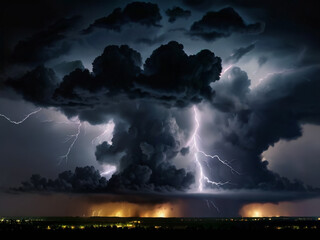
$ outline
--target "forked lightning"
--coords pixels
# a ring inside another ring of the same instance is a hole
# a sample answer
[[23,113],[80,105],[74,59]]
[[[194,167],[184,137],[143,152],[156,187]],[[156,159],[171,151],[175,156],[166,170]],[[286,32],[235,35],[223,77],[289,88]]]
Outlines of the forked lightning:
[[217,182],[210,180],[208,176],[206,176],[203,170],[203,167],[200,160],[198,155],[200,154],[207,158],[216,159],[221,163],[223,164],[231,170],[231,172],[239,174],[239,172],[234,169],[228,162],[223,160],[217,155],[212,155],[208,154],[201,150],[200,150],[196,139],[201,137],[198,134],[198,130],[199,132],[200,125],[198,117],[198,113],[196,107],[194,106],[193,108],[195,124],[195,129],[190,141],[193,142],[191,146],[194,151],[194,156],[196,164],[198,168],[198,175],[199,173],[198,182],[198,191],[201,192],[203,191],[203,183],[205,182],[212,185],[218,186],[218,187],[229,183],[229,181],[223,182]]

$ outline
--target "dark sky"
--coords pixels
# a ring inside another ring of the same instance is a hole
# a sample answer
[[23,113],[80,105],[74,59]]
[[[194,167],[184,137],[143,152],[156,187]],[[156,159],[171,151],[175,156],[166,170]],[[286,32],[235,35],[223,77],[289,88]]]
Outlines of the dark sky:
[[[57,199],[76,198],[81,210],[61,212],[62,215],[77,215],[104,201],[112,203],[125,202],[132,207],[145,206],[138,211],[152,211],[166,203],[180,209],[173,214],[185,216],[238,216],[247,204],[287,202],[299,204],[299,214],[309,214],[310,206],[319,202],[307,200],[318,195],[320,185],[319,164],[320,84],[319,9],[317,1],[288,1],[187,0],[139,2],[131,1],[48,1],[1,1],[0,41],[0,202],[9,208],[0,207],[0,215],[30,215],[38,202]],[[30,204],[30,212],[9,211],[24,199]],[[195,201],[200,206],[190,210]],[[46,215],[45,204],[40,215]],[[112,195],[112,201],[103,195]],[[95,194],[101,198],[97,204]]]

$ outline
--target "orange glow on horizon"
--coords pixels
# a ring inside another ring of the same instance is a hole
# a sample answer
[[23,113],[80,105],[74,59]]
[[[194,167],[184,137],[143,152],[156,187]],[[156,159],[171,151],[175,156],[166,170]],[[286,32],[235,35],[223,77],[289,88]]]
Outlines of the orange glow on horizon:
[[176,217],[180,216],[179,211],[180,213],[180,207],[176,204],[171,203],[151,204],[142,204],[123,202],[110,202],[106,203],[96,204],[92,206],[89,211],[91,216],[117,217],[165,217],[163,218],[170,217]]
[[240,209],[239,214],[243,217],[257,217],[255,218],[262,217],[272,217],[287,216],[291,216],[290,211],[290,203],[284,202],[278,204],[268,203],[253,203],[245,205]]

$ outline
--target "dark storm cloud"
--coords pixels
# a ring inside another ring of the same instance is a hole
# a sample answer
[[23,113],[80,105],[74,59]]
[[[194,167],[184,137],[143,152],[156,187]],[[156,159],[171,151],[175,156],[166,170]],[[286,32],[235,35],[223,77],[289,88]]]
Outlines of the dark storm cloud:
[[[319,63],[320,50],[318,42],[320,41],[319,26],[320,21],[318,11],[318,2],[313,0],[303,1],[298,1],[282,0],[281,2],[264,0],[260,1],[222,0],[215,1],[207,0],[182,0],[183,4],[188,7],[196,10],[202,12],[211,10],[216,11],[221,8],[230,7],[234,8],[239,13],[243,20],[248,19],[246,23],[263,22],[263,33],[259,35],[259,43],[257,41],[255,53],[264,56],[268,57],[268,66],[273,65],[279,68],[301,67]],[[234,34],[233,39],[235,42],[240,40],[245,44],[252,40],[251,36],[246,35],[241,37]],[[242,40],[246,37],[245,41]]]
[[166,15],[170,18],[167,20],[171,23],[175,22],[178,18],[189,18],[191,15],[191,11],[182,9],[181,7],[174,7],[171,9],[167,9],[166,11]]
[[[131,139],[130,138],[130,133],[128,130],[128,125],[123,122],[118,122],[113,131],[112,145],[108,144],[110,143],[104,142],[96,147],[96,151],[95,154],[97,161],[104,163],[116,165],[119,161],[114,157],[117,153],[121,153],[124,152],[128,144],[130,144]],[[141,145],[146,145],[152,147],[151,145],[147,145],[147,143],[143,142],[139,144]],[[141,151],[143,151],[143,148],[141,148]],[[149,155],[148,153],[147,156]]]
[[[175,115],[177,114],[174,110],[170,111],[165,107],[152,104],[141,103],[138,109],[134,104],[127,103],[125,106],[118,109],[113,109],[114,114],[122,115],[122,117],[114,117],[115,127],[112,139],[112,146],[105,142],[97,146],[96,155],[98,161],[102,164],[111,164],[117,166],[117,172],[113,174],[111,178],[107,183],[106,188],[100,190],[100,180],[95,177],[96,191],[113,192],[120,192],[130,190],[146,192],[152,192],[183,191],[189,189],[194,180],[194,174],[183,169],[179,169],[173,164],[173,160],[183,146],[183,138],[180,136],[188,133],[189,126],[185,123],[187,120],[179,120]],[[96,172],[91,169],[89,180],[85,181],[86,187],[80,186],[74,189],[74,182],[78,182],[77,177],[70,177],[70,181],[63,185],[62,177],[66,175],[74,176],[69,172],[60,174],[58,180],[51,181],[47,181],[40,177],[36,178],[36,184],[29,180],[20,190],[28,191],[35,190],[44,189],[44,191],[82,191],[82,188],[94,191],[87,183],[92,178],[91,173],[96,177]],[[71,181],[71,187],[66,189],[66,184],[68,186]],[[183,114],[185,119],[188,114],[179,112]],[[120,154],[120,158],[116,156]]]
[[245,47],[241,47],[237,49],[235,49],[231,55],[224,60],[227,63],[232,63],[232,64],[236,63],[245,55],[251,51],[255,48],[255,44],[251,44]]
[[[302,69],[298,71],[275,74],[262,82],[254,91],[249,89],[250,83],[247,74],[238,68],[234,68],[225,73],[229,77],[212,83],[212,79],[217,79],[221,69],[220,60],[206,49],[195,55],[187,56],[183,50],[183,46],[175,42],[171,42],[158,48],[145,62],[143,71],[140,67],[141,59],[139,53],[126,46],[108,46],[102,55],[93,62],[93,75],[87,70],[77,69],[65,77],[56,91],[56,96],[61,97],[60,101],[51,100],[57,106],[68,116],[78,115],[80,119],[95,123],[103,123],[112,118],[116,124],[111,145],[105,142],[97,147],[96,158],[100,163],[117,165],[117,171],[108,182],[109,191],[124,190],[160,191],[187,190],[194,181],[193,174],[182,169],[177,169],[171,161],[180,153],[187,154],[181,135],[186,136],[190,134],[191,124],[185,125],[184,121],[190,121],[188,115],[178,122],[176,111],[158,103],[171,102],[173,97],[183,95],[183,100],[188,104],[200,101],[187,96],[194,91],[216,109],[211,127],[205,133],[221,136],[215,138],[212,149],[219,149],[225,159],[237,159],[232,166],[242,174],[237,175],[227,169],[210,162],[212,176],[228,179],[233,184],[222,186],[228,188],[258,188],[268,190],[295,190],[304,191],[309,188],[299,181],[290,181],[267,169],[267,161],[261,161],[261,153],[280,139],[292,139],[301,136],[300,123],[312,123],[319,124],[319,85],[316,79],[318,67]],[[15,86],[15,90],[22,92],[29,101],[38,102],[42,99],[32,99],[30,94]],[[99,100],[103,88],[107,89],[108,98],[101,98],[106,104],[102,106]],[[212,92],[202,92],[210,83],[217,94],[212,100]],[[32,75],[41,76],[31,72],[31,76],[16,80],[19,84],[24,79],[34,79]],[[40,72],[51,75],[53,71],[42,68]],[[131,90],[138,87],[144,91],[146,95]],[[99,99],[94,101],[83,96],[91,95]],[[109,79],[116,82],[110,86],[108,82]],[[42,89],[53,89],[50,84]],[[50,100],[45,99],[44,103],[50,105]],[[160,99],[159,95],[172,97]],[[192,81],[198,78],[196,86]],[[156,101],[146,102],[147,99]],[[122,69],[129,69],[122,73]],[[47,82],[44,77],[41,81]],[[173,85],[170,81],[175,81]]]
[[[143,91],[150,92],[152,96],[168,102],[172,102],[177,106],[186,106],[192,103],[198,103],[205,99],[209,99],[213,97],[213,92],[210,86],[211,82],[218,80],[221,70],[221,59],[212,52],[208,50],[203,50],[196,54],[188,56],[183,49],[183,45],[176,42],[170,42],[167,44],[161,46],[153,52],[151,56],[145,61],[143,75],[140,75],[137,82]],[[157,92],[152,93],[155,89]]]
[[208,12],[203,16],[201,20],[194,22],[191,27],[189,33],[191,36],[195,36],[203,39],[207,41],[213,41],[219,38],[229,37],[234,33],[246,33],[257,34],[263,32],[263,26],[260,22],[249,24],[245,23],[241,16],[231,7],[227,7],[229,8],[224,8],[218,11],[212,11]]
[[16,79],[10,79],[5,82],[5,84],[13,88],[17,93],[21,94],[24,99],[28,101],[32,102],[38,105],[43,105],[47,106],[52,103],[52,95],[55,88],[57,88],[59,80],[55,73],[52,69],[48,69],[43,66],[39,66],[33,70],[28,72],[20,78]]
[[55,71],[57,75],[61,76],[61,78],[66,75],[72,72],[77,69],[85,70],[84,69],[84,67],[81,61],[80,60],[76,60],[74,61],[68,61],[70,62],[64,61],[59,63],[53,66],[53,70]]
[[[267,169],[268,162],[261,159],[261,154],[270,146],[282,139],[289,140],[296,139],[302,135],[301,128],[301,124],[307,123],[320,124],[319,92],[320,88],[318,78],[320,71],[318,66],[314,67],[304,68],[271,75],[260,83],[257,87],[252,90],[249,89],[250,81],[245,73],[238,68],[234,68],[227,72],[228,77],[221,80],[213,84],[217,94],[213,102],[213,106],[220,111],[215,111],[215,116],[210,130],[213,135],[217,130],[221,137],[216,139],[211,147],[221,151],[225,159],[235,159],[234,165],[242,175],[238,175],[226,172],[223,175],[239,186],[247,188],[259,188],[267,190],[300,190],[309,189],[301,181],[297,180],[291,181]],[[219,173],[214,171],[213,176]]]
[[28,64],[37,63],[41,62],[42,63],[67,53],[71,47],[70,43],[68,41],[64,41],[66,38],[69,31],[75,28],[75,27],[81,18],[77,16],[78,17],[67,18],[63,18],[57,21],[53,24],[49,26],[46,30],[41,31],[33,35],[29,38],[25,40],[19,41],[14,48],[12,55],[12,61],[15,63],[21,63]]
[[[187,190],[194,181],[194,173],[175,167],[172,160],[178,155],[187,156],[190,148],[184,145],[183,139],[187,139],[193,126],[190,122],[190,113],[178,116],[185,107],[204,102],[212,112],[213,122],[200,134],[214,136],[213,145],[204,150],[215,151],[229,161],[242,174],[238,175],[213,161],[207,164],[212,167],[207,170],[214,181],[230,180],[230,184],[223,185],[227,188],[256,188],[272,190],[305,190],[306,186],[299,181],[290,181],[269,170],[266,161],[262,161],[261,153],[280,139],[290,140],[301,136],[301,123],[319,124],[319,85],[316,79],[319,73],[316,67],[281,73],[270,76],[255,89],[250,91],[250,81],[246,73],[235,67],[227,73],[229,77],[217,82],[221,71],[221,60],[208,50],[203,50],[193,55],[187,55],[182,45],[174,41],[158,47],[143,64],[141,54],[128,46],[108,46],[101,55],[94,60],[92,72],[83,68],[79,62],[60,68],[56,66],[51,69],[41,66],[18,78],[6,80],[6,84],[14,89],[26,100],[41,106],[53,106],[69,117],[78,116],[80,120],[96,124],[106,123],[112,118],[116,124],[111,145],[105,142],[96,147],[96,158],[100,164],[116,164],[118,169],[108,184],[108,190],[125,189],[151,191]],[[318,12],[309,4],[296,4],[286,0],[282,3],[267,1],[197,1],[183,0],[188,6],[206,11],[215,4],[220,7],[204,15],[202,19],[193,23],[188,34],[209,41],[242,33],[260,33],[263,25],[256,21],[267,21],[266,28],[255,48],[261,56],[267,55],[269,64],[272,58],[267,54],[272,48],[272,54],[278,58],[293,56],[303,43],[309,51],[318,50]],[[64,18],[65,24],[55,24],[17,45],[16,61],[31,63],[43,62],[60,56],[70,48],[67,36],[73,27],[68,25],[68,18]],[[121,9],[116,9],[108,16],[97,20],[84,31],[90,33],[95,27],[123,33],[124,25],[136,24],[145,27],[159,27],[161,17],[157,4],[134,2]],[[164,41],[169,35],[162,35],[152,38],[148,32],[147,37],[138,37],[137,42],[150,45]],[[318,58],[315,53],[308,54],[307,49],[300,62],[303,66],[316,63]],[[234,61],[238,60],[255,46],[250,46],[236,50]],[[50,182],[39,177],[34,177],[34,182]],[[231,7],[220,9],[229,5],[239,10],[241,16]],[[260,66],[267,61],[258,59]],[[246,22],[248,15],[255,19]],[[35,56],[27,54],[37,50]],[[61,82],[56,78],[65,75]],[[265,7],[260,10],[259,3]],[[252,40],[242,44],[249,44]]]
[[221,0],[216,1],[210,0],[182,0],[182,1],[186,6],[199,10],[205,10],[213,6],[218,3],[218,4],[221,3]]
[[212,102],[215,107],[222,111],[229,112],[240,109],[245,108],[248,103],[248,95],[250,92],[249,85],[250,87],[251,82],[246,73],[237,67],[233,67],[228,73],[228,78],[224,78],[221,82],[214,84],[214,88],[217,93],[215,97]]
[[194,180],[194,176],[192,172],[188,172],[184,169],[179,169],[173,164],[173,160],[183,146],[184,139],[180,136],[188,133],[190,125],[186,123],[187,113],[179,113],[179,115],[183,115],[182,119],[175,117],[178,113],[174,110],[169,111],[165,107],[154,104],[141,103],[137,109],[136,102],[131,102],[122,106],[116,105],[113,109],[107,110],[108,114],[113,113],[115,124],[112,140],[112,146],[105,142],[97,146],[96,153],[96,158],[100,164],[111,164],[117,166],[117,170],[107,183],[106,188],[101,189],[99,178],[94,178],[94,186],[91,188],[88,182],[96,175],[96,171],[90,171],[89,180],[83,180],[86,185],[75,188],[74,182],[78,181],[78,177],[69,177],[65,185],[62,176],[74,176],[69,172],[60,174],[58,180],[48,181],[40,177],[36,177],[36,182],[29,181],[19,190],[28,191],[43,189],[45,191],[62,191],[81,192],[83,188],[85,191],[124,192],[130,190],[146,192],[152,192],[183,191],[189,189]]
[[257,51],[261,51],[261,55],[268,56],[268,64],[274,64],[285,68],[294,66],[299,67],[309,66],[313,64],[318,64],[320,60],[320,51],[318,42],[320,41],[319,27],[320,19],[318,12],[318,2],[313,0],[303,1],[296,1],[284,0],[280,2],[270,1],[245,1],[231,0],[227,3],[240,11],[246,16],[249,16],[254,19],[265,22],[265,28],[262,36],[257,43]]
[[[130,99],[148,99],[159,102],[168,106],[185,106],[205,100],[210,100],[213,96],[213,92],[210,86],[212,82],[218,80],[221,70],[221,59],[208,50],[203,50],[196,54],[188,56],[183,49],[183,45],[176,42],[169,42],[168,44],[162,45],[153,52],[150,57],[146,59],[143,71],[141,68],[142,62],[140,53],[132,49],[126,45],[118,46],[107,46],[102,54],[94,60],[92,74],[87,70],[77,69],[65,76],[57,88],[56,84],[54,71],[43,67],[38,68],[18,79],[9,79],[6,84],[15,89],[29,101],[33,101],[33,98],[37,98],[36,104],[59,106],[67,105],[71,106],[96,104],[98,100],[110,102],[110,98],[123,95]],[[43,85],[38,90],[40,95],[32,91],[36,86],[30,85],[33,81],[43,82]],[[54,92],[53,99],[51,93]],[[45,80],[47,77],[50,81]]]
[[31,176],[28,181],[22,182],[22,186],[14,190],[26,192],[74,192],[79,193],[88,192],[99,192],[106,191],[107,181],[104,177],[101,176],[98,170],[95,170],[93,166],[88,166],[84,167],[77,167],[74,172],[69,171],[65,171],[59,174],[57,179],[47,179],[36,174]]
[[106,17],[100,18],[90,25],[87,29],[83,30],[84,35],[92,32],[94,28],[102,28],[115,31],[121,31],[122,27],[127,24],[134,23],[140,24],[149,27],[160,27],[159,23],[162,18],[161,13],[160,15],[160,10],[157,4],[142,2],[132,2],[127,5],[124,9],[118,8],[114,9],[112,13]]
[[[141,57],[139,53],[126,45],[118,46],[113,45],[105,48],[101,56],[96,58],[93,63],[93,75],[87,70],[77,69],[65,77],[55,92],[55,98],[62,101],[69,100],[84,100],[83,95],[81,91],[87,91],[93,93],[93,94],[105,88],[109,91],[110,96],[114,95],[120,92],[120,91],[129,92],[133,87],[134,80],[141,71]],[[80,89],[80,91],[76,91]]]
[[[97,146],[96,157],[100,163],[117,165],[117,171],[108,182],[108,189],[112,191],[121,190],[164,191],[187,190],[194,181],[194,174],[183,169],[177,169],[172,162],[184,147],[181,135],[188,136],[190,125],[186,112],[183,118],[177,116],[179,108],[167,108],[172,106],[183,107],[206,100],[210,100],[213,96],[213,92],[209,84],[218,79],[221,71],[221,60],[208,50],[203,50],[196,54],[188,56],[183,49],[183,45],[176,42],[170,42],[157,48],[145,62],[143,70],[141,68],[142,63],[140,54],[127,46],[107,46],[102,54],[94,60],[92,73],[78,68],[63,78],[59,85],[55,85],[55,75],[53,70],[42,67],[30,72],[21,78],[8,80],[7,84],[12,87],[26,99],[39,105],[52,106],[56,107],[70,117],[77,115],[80,120],[95,124],[100,123],[113,119],[116,125],[113,133],[112,146],[105,142]],[[34,81],[44,82],[40,89],[32,88]],[[33,89],[40,93],[35,94]]]
[[[41,189],[37,195],[33,189],[32,194],[26,195],[27,190],[20,195],[18,191],[13,191],[5,196],[2,194],[0,199],[3,206],[7,206],[11,200],[11,205],[15,206],[9,211],[2,210],[2,212],[12,212],[12,209],[16,210],[21,208],[28,209],[33,206],[47,209],[48,201],[54,196],[65,196],[59,201],[56,197],[51,205],[59,208],[55,212],[62,208],[68,208],[70,211],[70,205],[76,205],[76,209],[82,209],[75,215],[81,215],[86,208],[83,204],[79,206],[79,200],[83,201],[87,203],[87,208],[92,208],[92,206],[101,207],[105,207],[105,204],[111,204],[107,207],[118,207],[111,203],[119,203],[122,205],[129,203],[139,204],[141,206],[163,204],[168,204],[179,208],[178,213],[182,217],[202,217],[206,216],[211,217],[215,216],[220,217],[232,217],[239,216],[239,210],[245,205],[251,203],[272,203],[277,204],[286,201],[300,201],[308,199],[313,199],[318,197],[320,193],[310,192],[290,192],[246,190],[228,191],[221,191],[217,193],[203,193],[199,194],[195,193],[160,193],[128,192],[119,194],[107,193],[102,194],[98,191],[88,191],[86,187],[84,191],[72,192],[77,194],[66,193],[66,191],[57,191],[61,194],[51,194],[47,190],[45,194],[40,194],[45,191]],[[32,204],[24,204],[21,206],[21,202],[26,202],[26,196],[32,197]],[[207,206],[211,201],[219,210]],[[46,202],[45,207],[41,206],[41,202]],[[317,205],[317,200],[313,206],[313,211]],[[36,199],[40,196],[42,201]],[[44,216],[49,214],[42,213]],[[60,202],[65,204],[56,204]],[[59,214],[65,214],[63,211]]]
[[117,110],[119,112],[123,111],[123,117],[120,119],[126,123],[116,123],[111,144],[103,143],[97,147],[96,155],[97,159],[100,163],[114,164],[114,157],[118,154],[124,154],[116,164],[119,172],[114,174],[109,181],[108,186],[112,189],[116,190],[123,189],[155,191],[187,190],[194,181],[194,175],[182,169],[178,169],[171,163],[182,147],[183,140],[180,136],[184,132],[188,132],[188,129],[174,117],[174,111],[169,111],[167,108],[153,104],[141,103],[139,107],[131,106],[128,103],[126,109]]

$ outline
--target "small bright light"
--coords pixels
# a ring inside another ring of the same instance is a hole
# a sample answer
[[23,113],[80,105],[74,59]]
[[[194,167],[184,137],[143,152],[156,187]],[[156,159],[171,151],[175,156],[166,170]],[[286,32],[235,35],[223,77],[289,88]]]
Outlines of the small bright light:
[[224,75],[229,69],[233,67],[233,65],[229,65],[229,66],[224,68],[221,73],[220,76],[220,77]]
[[256,210],[255,210],[252,215],[252,217],[261,217],[262,216],[260,211]]
[[117,169],[116,166],[107,164],[105,165],[103,165],[103,171],[99,174],[102,176],[108,179],[111,177],[114,172],[116,172]]
[[165,209],[162,209],[157,212],[156,217],[158,217],[162,218],[166,217],[166,213]]

